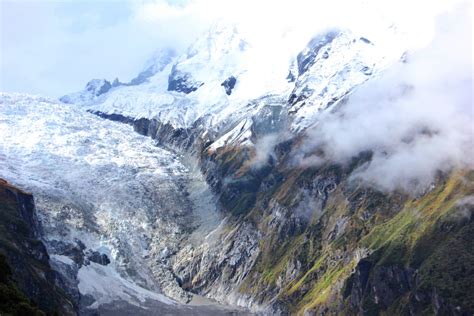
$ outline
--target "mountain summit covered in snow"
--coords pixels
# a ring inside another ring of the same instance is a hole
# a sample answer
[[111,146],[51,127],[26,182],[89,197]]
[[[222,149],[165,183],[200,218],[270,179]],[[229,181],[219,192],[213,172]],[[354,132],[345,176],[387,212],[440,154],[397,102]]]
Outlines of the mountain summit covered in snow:
[[[133,79],[129,84],[112,85],[105,80],[94,80],[88,83],[84,91],[61,97],[62,101],[82,106],[91,111],[109,114],[118,114],[132,118],[155,118],[164,124],[169,124],[177,128],[188,128],[200,120],[212,130],[218,130],[224,125],[234,124],[242,119],[256,114],[272,98],[279,98],[285,105],[284,111],[291,115],[292,129],[299,130],[311,125],[319,111],[332,105],[348,94],[358,85],[400,59],[408,48],[394,28],[387,28],[384,41],[371,40],[364,34],[355,34],[347,30],[327,30],[307,39],[307,47],[288,47],[288,34],[281,34],[280,43],[270,49],[249,41],[236,25],[219,22],[199,38],[181,55],[174,57],[166,50],[155,56],[154,63],[147,65],[137,78],[147,77],[146,81]],[[390,41],[392,45],[385,45]]]

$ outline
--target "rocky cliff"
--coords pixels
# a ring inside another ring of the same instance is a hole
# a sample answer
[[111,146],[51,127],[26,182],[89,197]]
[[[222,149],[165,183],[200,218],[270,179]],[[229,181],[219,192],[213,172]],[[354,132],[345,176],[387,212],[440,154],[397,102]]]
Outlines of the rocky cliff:
[[33,196],[15,187],[0,178],[0,215],[2,219],[0,223],[0,245],[1,279],[0,285],[1,293],[0,313],[19,315],[39,315],[47,314],[76,315],[76,306],[68,295],[63,290],[64,285],[61,278],[50,266],[48,254],[44,245],[39,238],[39,229]]
[[320,167],[295,168],[284,158],[288,149],[298,144],[281,144],[280,163],[273,165],[271,160],[258,172],[246,166],[252,154],[241,149],[224,149],[216,154],[204,153],[204,171],[220,196],[220,200],[230,219],[217,240],[220,247],[206,245],[194,250],[193,255],[176,261],[177,274],[190,289],[224,300],[253,307],[266,306],[266,311],[272,313],[343,314],[366,315],[392,314],[415,315],[423,314],[452,315],[471,315],[473,311],[472,284],[469,280],[473,267],[473,259],[470,254],[472,244],[474,176],[473,171],[465,170],[440,175],[431,189],[416,197],[400,192],[386,193],[348,180],[355,167],[372,158],[370,153],[361,154],[348,165],[340,165],[329,162]]

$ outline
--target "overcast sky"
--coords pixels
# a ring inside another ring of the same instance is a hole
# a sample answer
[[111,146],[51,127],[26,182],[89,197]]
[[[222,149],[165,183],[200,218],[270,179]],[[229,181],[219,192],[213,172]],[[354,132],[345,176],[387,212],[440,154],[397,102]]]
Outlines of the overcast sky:
[[144,5],[138,1],[9,1],[0,0],[1,6],[1,74],[0,91],[16,91],[55,96],[81,89],[90,78],[100,78],[129,80],[138,72],[155,50],[171,44],[176,47],[181,45],[202,30],[196,27],[203,24],[192,21],[183,14],[175,15],[171,12],[162,12],[163,16],[147,17]]
[[[1,39],[0,56],[0,91],[32,93],[55,97],[82,89],[91,78],[104,78],[111,80],[117,77],[122,81],[128,81],[138,73],[151,55],[159,49],[168,47],[183,50],[216,19],[231,20],[242,24],[256,40],[264,41],[270,39],[274,30],[289,27],[296,28],[295,38],[299,33],[304,41],[308,35],[332,24],[340,24],[366,32],[377,31],[379,23],[387,23],[392,20],[406,28],[417,44],[430,38],[433,16],[446,8],[446,4],[456,0],[378,0],[343,1],[290,0],[286,1],[272,0],[144,0],[110,0],[106,1],[54,0],[0,0],[1,19],[0,30]],[[300,45],[299,38],[295,39],[295,45]]]

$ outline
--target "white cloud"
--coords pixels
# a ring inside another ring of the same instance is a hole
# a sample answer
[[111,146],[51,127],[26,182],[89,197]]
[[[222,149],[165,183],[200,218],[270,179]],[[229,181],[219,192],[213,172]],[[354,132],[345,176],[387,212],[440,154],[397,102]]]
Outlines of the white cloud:
[[104,78],[112,80],[117,76],[124,81],[131,79],[137,74],[154,51],[164,47],[182,48],[204,30],[200,22],[196,22],[186,15],[179,15],[169,10],[157,19],[147,20],[140,17],[140,8],[145,8],[145,4],[139,5],[135,2],[123,1],[84,2],[74,1],[1,1],[1,51],[0,66],[1,70],[0,91],[16,91],[41,94],[58,97],[68,92],[79,90],[92,78]]
[[[56,96],[82,88],[89,79],[98,78],[113,79],[117,76],[125,81],[133,77],[155,50],[170,46],[178,51],[186,47],[215,21],[219,19],[238,24],[242,31],[254,45],[259,45],[269,52],[291,55],[303,47],[311,36],[323,28],[334,25],[351,28],[372,38],[383,38],[380,25],[394,23],[404,31],[414,46],[422,46],[431,36],[433,16],[458,1],[440,0],[421,0],[417,1],[401,0],[339,0],[333,1],[291,0],[243,0],[239,1],[223,0],[153,0],[137,1],[127,0],[91,1],[13,1],[1,0],[1,72],[0,91],[23,91]],[[268,58],[269,54],[261,54],[261,58]],[[281,41],[283,32],[287,36]]]
[[353,177],[367,182],[385,190],[402,189],[412,192],[426,188],[433,180],[438,170],[447,171],[454,167],[474,167],[474,121],[472,69],[472,49],[471,6],[466,4],[455,11],[444,15],[439,19],[435,38],[427,47],[408,56],[408,62],[394,66],[382,76],[367,83],[350,96],[347,103],[338,110],[321,117],[320,123],[310,133],[310,139],[303,150],[303,154],[312,152],[318,148],[323,149],[329,159],[341,162],[345,162],[362,151],[371,150],[374,154],[372,161],[357,170]]

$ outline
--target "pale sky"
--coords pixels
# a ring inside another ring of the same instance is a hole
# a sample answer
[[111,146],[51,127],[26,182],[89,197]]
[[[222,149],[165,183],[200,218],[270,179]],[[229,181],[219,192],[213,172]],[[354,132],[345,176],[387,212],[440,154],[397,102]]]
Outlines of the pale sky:
[[306,0],[232,0],[93,0],[46,0],[0,0],[0,35],[1,39],[0,54],[0,92],[24,92],[54,97],[82,89],[91,78],[103,78],[111,80],[117,77],[122,81],[126,82],[135,76],[154,52],[163,48],[185,49],[217,19],[229,20],[242,25],[255,40],[273,46],[273,32],[292,28],[295,35],[294,45],[301,47],[308,37],[322,28],[339,25],[359,29],[361,34],[376,32],[380,23],[394,22],[405,28],[416,43],[422,43],[430,38],[433,27],[433,17],[458,1],[454,0],[346,0],[328,1]]
[[117,76],[123,81],[127,81],[135,76],[154,52],[161,48],[170,46],[180,48],[187,44],[203,30],[200,23],[182,15],[173,15],[167,11],[167,16],[152,18],[143,16],[144,3],[137,1],[16,1],[0,0],[1,9],[0,30],[1,34],[0,61],[1,70],[0,91],[33,93],[56,97],[72,91],[82,89],[91,78],[105,78],[112,81]]

